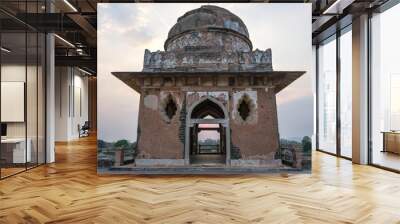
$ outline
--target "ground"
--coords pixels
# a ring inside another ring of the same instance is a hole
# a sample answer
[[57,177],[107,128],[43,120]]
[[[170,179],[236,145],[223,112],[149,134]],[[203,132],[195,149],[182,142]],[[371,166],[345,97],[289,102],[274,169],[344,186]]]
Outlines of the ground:
[[214,176],[131,176],[122,175],[100,176],[96,174],[96,141],[94,136],[67,144],[58,144],[56,152],[57,163],[40,167],[0,181],[0,223],[180,223],[386,223],[400,223],[400,175],[369,166],[352,165],[349,161],[318,152],[313,152],[313,174],[297,174]]

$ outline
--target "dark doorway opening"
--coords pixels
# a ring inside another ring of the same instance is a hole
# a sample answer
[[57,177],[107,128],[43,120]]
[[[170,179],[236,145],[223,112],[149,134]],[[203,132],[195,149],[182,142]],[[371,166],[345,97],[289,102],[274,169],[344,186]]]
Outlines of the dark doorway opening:
[[226,129],[224,126],[225,117],[224,112],[220,106],[210,100],[206,100],[195,107],[191,114],[191,118],[194,123],[190,130],[190,155],[189,159],[191,164],[198,164],[203,166],[208,165],[212,165],[225,164],[226,160]]

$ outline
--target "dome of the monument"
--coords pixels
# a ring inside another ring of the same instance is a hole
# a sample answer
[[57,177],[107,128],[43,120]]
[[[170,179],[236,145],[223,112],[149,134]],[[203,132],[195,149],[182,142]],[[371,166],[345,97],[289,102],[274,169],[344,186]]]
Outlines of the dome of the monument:
[[176,24],[171,28],[168,34],[168,38],[165,42],[164,49],[168,51],[187,49],[201,49],[222,48],[228,51],[252,51],[252,46],[246,26],[240,18],[229,11],[223,8],[211,5],[205,5],[186,13],[178,19]]

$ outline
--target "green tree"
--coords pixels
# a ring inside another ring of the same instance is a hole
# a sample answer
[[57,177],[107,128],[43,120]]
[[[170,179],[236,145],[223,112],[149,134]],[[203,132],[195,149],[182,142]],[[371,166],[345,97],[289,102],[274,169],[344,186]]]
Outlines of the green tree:
[[114,147],[120,149],[125,150],[129,150],[130,148],[130,144],[127,140],[123,139],[124,140],[118,140],[118,141],[114,143]]
[[107,145],[108,144],[104,141],[99,139],[97,142],[98,148],[105,148]]
[[304,136],[302,140],[303,153],[304,152],[306,154],[310,154],[311,152],[312,145],[311,140],[311,138],[307,136]]

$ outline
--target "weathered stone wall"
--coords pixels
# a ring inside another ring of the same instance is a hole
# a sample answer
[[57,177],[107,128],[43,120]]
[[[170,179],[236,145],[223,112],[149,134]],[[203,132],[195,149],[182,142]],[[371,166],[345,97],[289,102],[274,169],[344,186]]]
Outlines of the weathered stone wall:
[[[267,160],[272,160],[279,147],[278,125],[277,116],[275,96],[273,89],[263,88],[256,89],[240,89],[234,90],[232,94],[231,113],[231,136],[233,145],[239,148],[242,159],[249,159],[254,160],[258,159]],[[255,105],[248,120],[244,121],[237,114],[238,101],[243,94],[248,94],[252,100],[254,100]]]
[[219,50],[220,51],[249,52],[250,52],[251,48],[249,45],[248,40],[243,39],[243,36],[235,35],[226,31],[218,31],[208,30],[206,31],[195,31],[189,32],[174,39],[170,41],[167,47],[166,51],[185,51],[189,49],[212,49],[215,51]]
[[178,18],[177,22],[171,29],[168,34],[168,39],[165,44],[165,49],[168,49],[168,46],[176,37],[188,32],[196,30],[218,30],[222,32],[226,32],[235,33],[246,38],[250,45],[249,34],[246,26],[240,18],[227,10],[223,8],[215,6],[210,5],[206,5],[196,9],[192,10],[186,13],[182,16]]
[[[180,114],[184,97],[184,93],[173,91],[147,90],[141,94],[139,114],[139,120],[140,136],[138,142],[138,149],[139,153],[137,157],[139,159],[183,159],[183,144],[180,138]],[[177,109],[174,116],[170,119],[164,114],[165,112],[163,108],[163,101],[170,93],[177,105]]]
[[188,109],[192,107],[193,105],[194,104],[205,98],[210,97],[216,100],[226,107],[227,107],[229,98],[228,91],[209,91],[211,90],[210,88],[207,92],[206,88],[205,91],[190,91],[186,93],[187,95],[187,107]]
[[194,50],[187,47],[186,51],[172,52],[167,52],[161,51],[151,52],[147,49],[145,50],[143,72],[188,71],[201,71],[205,72],[228,71],[238,72],[243,71],[273,71],[271,49],[263,51],[257,49],[251,52],[236,52],[220,50],[209,51],[208,48],[201,49],[197,48]]
[[[212,88],[204,88],[204,91],[188,92],[178,90],[170,91],[147,90],[141,97],[139,116],[139,124],[141,132],[138,144],[139,153],[138,158],[153,159],[182,159],[184,156],[182,136],[182,116],[180,116],[184,99],[186,93],[186,107],[187,109],[200,100],[208,96],[210,96],[217,100],[226,107],[229,107],[232,147],[238,147],[241,159],[248,160],[273,160],[276,152],[279,146],[278,125],[275,98],[275,94],[272,88],[241,88],[243,89],[235,88],[230,92],[226,89],[216,90]],[[174,116],[169,120],[162,108],[166,105],[162,102],[171,94],[177,105],[177,110]],[[245,97],[249,99],[250,111],[249,117],[244,121],[238,113],[238,104]]]

